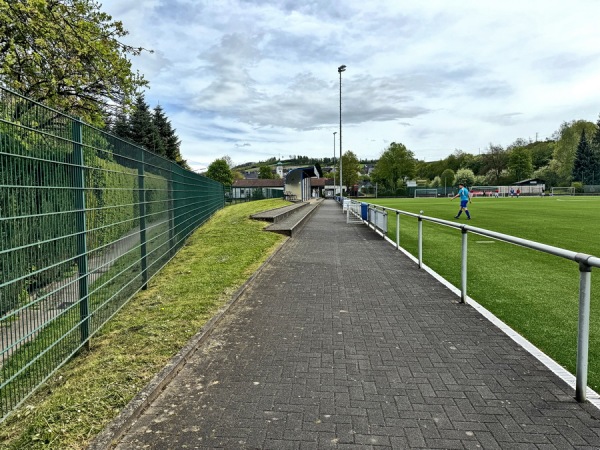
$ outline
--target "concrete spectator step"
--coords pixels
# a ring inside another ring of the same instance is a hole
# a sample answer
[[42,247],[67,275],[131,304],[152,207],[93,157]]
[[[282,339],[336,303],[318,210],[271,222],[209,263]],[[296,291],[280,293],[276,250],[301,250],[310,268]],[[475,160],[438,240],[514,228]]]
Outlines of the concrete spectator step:
[[285,219],[296,212],[308,206],[310,202],[300,202],[294,204],[266,211],[252,215],[251,218],[257,220],[262,220],[270,222],[276,223]]

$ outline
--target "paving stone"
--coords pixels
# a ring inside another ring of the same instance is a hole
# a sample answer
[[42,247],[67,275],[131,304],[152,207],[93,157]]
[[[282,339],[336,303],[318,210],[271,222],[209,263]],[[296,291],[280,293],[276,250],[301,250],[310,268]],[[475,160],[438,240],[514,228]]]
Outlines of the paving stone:
[[500,448],[600,448],[600,414],[593,405],[576,403],[573,390],[468,305],[458,303],[456,296],[371,230],[361,224],[347,224],[338,204],[327,199],[267,264],[166,388],[121,437],[115,449],[232,448],[311,449]]

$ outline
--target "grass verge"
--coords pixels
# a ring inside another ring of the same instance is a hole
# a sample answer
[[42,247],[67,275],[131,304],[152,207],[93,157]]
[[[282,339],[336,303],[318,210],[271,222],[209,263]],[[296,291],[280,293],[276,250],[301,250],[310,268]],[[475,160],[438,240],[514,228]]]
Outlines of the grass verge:
[[235,205],[221,210],[189,238],[185,245],[171,262],[150,281],[148,289],[139,293],[93,338],[90,350],[79,355],[64,366],[20,408],[3,423],[0,432],[0,449],[82,449],[99,433],[231,297],[231,296],[260,266],[285,238],[280,234],[263,232],[266,223],[249,219],[250,214],[282,206],[282,199],[273,199]]

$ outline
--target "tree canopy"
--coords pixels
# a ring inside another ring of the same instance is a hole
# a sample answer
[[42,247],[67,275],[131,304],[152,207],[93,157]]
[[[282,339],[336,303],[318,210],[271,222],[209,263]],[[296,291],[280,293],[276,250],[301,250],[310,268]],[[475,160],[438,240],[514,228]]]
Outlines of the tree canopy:
[[448,187],[453,185],[454,180],[455,176],[455,172],[451,169],[448,168],[443,171],[439,178],[440,178],[440,186]]
[[383,151],[375,167],[373,174],[373,180],[384,183],[387,187],[394,190],[398,187],[403,184],[403,180],[414,178],[416,171],[416,163],[413,152],[407,149],[403,144],[392,142],[387,149]]
[[164,145],[160,138],[159,132],[153,121],[152,113],[142,94],[137,96],[133,111],[129,118],[129,139],[154,153],[164,156],[165,152]]
[[597,179],[600,183],[600,178],[597,177],[600,175],[600,157],[586,137],[585,129],[583,128],[577,148],[573,166],[572,179],[579,182],[586,183],[595,182]]
[[258,178],[261,179],[274,179],[275,177],[272,171],[270,166],[261,166],[259,169],[259,173]]
[[455,181],[455,185],[462,184],[466,186],[473,186],[473,185],[475,181],[475,176],[473,172],[469,169],[460,169],[456,172]]
[[225,159],[221,158],[214,161],[210,164],[206,173],[207,177],[214,180],[226,185],[231,185],[233,182],[234,176],[230,168]]
[[487,152],[483,156],[483,172],[488,176],[488,180],[493,184],[499,184],[502,172],[507,168],[508,160],[508,155],[506,151],[502,146],[490,144]]
[[114,21],[111,16],[100,11],[100,4],[93,0],[0,0],[0,80],[8,87],[30,98],[69,112],[93,124],[99,125],[103,124],[106,111],[130,102],[138,89],[148,84],[143,76],[133,72],[128,56],[140,54],[144,49],[129,46],[119,40],[128,34],[120,21]]
[[508,171],[512,174],[515,181],[520,181],[530,177],[533,173],[533,169],[531,153],[523,147],[518,147],[511,150],[508,159]]
[[582,120],[576,121],[564,122],[555,134],[556,143],[554,149],[552,165],[553,169],[566,186],[569,184],[572,178],[575,156],[583,129],[589,135],[593,135],[597,129],[594,123]]
[[352,190],[354,185],[358,183],[360,167],[358,159],[352,151],[348,151],[342,155],[342,184],[346,186],[348,191]]
[[146,102],[143,94],[138,94],[132,112],[128,115],[122,112],[117,114],[110,128],[110,130],[113,134],[133,142],[143,147],[152,152],[162,156],[177,163],[182,166],[188,168],[187,163],[182,157],[180,151],[180,142],[170,122],[159,105],[152,111]]
[[164,150],[164,156],[168,159],[176,162],[183,166],[185,162],[182,157],[180,151],[180,146],[181,142],[175,133],[175,131],[160,105],[158,105],[153,109],[152,120],[153,124],[157,128],[159,137],[162,142],[162,147]]
[[[380,191],[387,195],[401,195],[405,192],[404,183],[407,179],[418,179],[420,185],[424,184],[431,187],[443,187],[446,180],[447,186],[452,185],[459,170],[469,169],[475,178],[465,180],[466,185],[507,185],[532,177],[543,179],[547,188],[554,186],[569,186],[571,182],[583,177],[583,184],[600,184],[600,163],[596,164],[596,159],[600,160],[600,116],[596,124],[583,120],[564,122],[551,138],[541,141],[533,141],[529,139],[517,139],[506,148],[491,142],[486,150],[474,155],[458,149],[443,159],[428,162],[415,160],[413,152],[401,144],[392,143],[381,155],[371,175],[371,181],[380,185]],[[577,159],[577,150],[579,143],[587,151],[583,170]],[[585,131],[589,148],[580,139],[582,131]]]

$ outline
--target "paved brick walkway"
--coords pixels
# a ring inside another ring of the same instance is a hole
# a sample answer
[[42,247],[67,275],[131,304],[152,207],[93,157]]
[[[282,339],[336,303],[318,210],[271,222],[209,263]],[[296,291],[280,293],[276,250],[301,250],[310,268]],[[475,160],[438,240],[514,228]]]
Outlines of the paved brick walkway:
[[346,224],[340,207],[331,200],[325,201],[297,236],[289,240],[253,283],[186,366],[122,438],[117,449],[173,449],[228,448],[308,449],[323,448],[352,449],[414,448],[441,449],[585,449],[600,448],[600,414],[593,405],[576,403],[573,390],[468,305],[458,304],[457,297],[365,226]]

